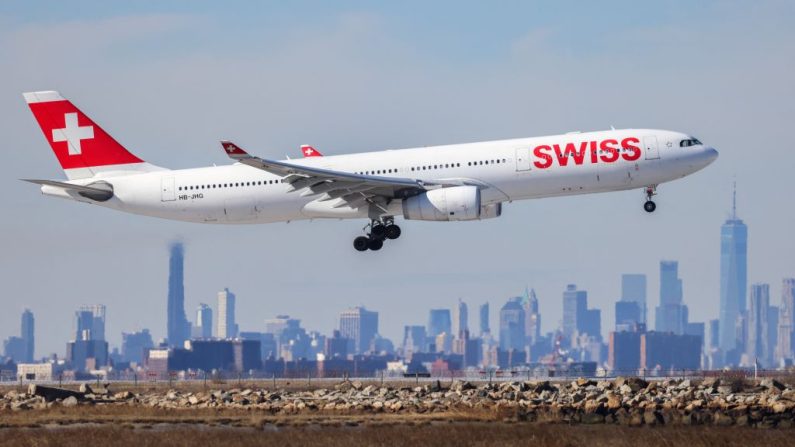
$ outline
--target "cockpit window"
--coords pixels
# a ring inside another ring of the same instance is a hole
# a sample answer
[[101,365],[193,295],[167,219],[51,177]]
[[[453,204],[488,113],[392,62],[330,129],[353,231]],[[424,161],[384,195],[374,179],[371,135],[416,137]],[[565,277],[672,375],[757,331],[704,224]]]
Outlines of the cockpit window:
[[680,143],[680,147],[687,147],[697,145],[702,145],[702,143],[697,139],[693,137],[690,137],[692,138],[681,140]]

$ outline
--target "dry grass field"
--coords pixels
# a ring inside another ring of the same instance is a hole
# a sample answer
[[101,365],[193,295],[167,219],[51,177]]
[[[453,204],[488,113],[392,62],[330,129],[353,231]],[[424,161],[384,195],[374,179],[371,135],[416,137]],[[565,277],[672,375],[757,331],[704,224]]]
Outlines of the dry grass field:
[[330,447],[371,446],[488,446],[578,447],[680,446],[695,447],[720,446],[782,446],[795,445],[795,435],[792,431],[705,427],[632,428],[609,426],[582,426],[482,423],[421,422],[416,423],[358,424],[353,423],[336,426],[309,425],[297,427],[266,424],[260,427],[245,427],[237,428],[199,425],[171,426],[152,425],[135,428],[127,426],[87,426],[64,428],[26,428],[0,429],[0,446],[68,446],[105,445],[142,447],[163,445],[180,446],[250,446],[271,445],[283,447],[320,445]]
[[[713,425],[688,426],[678,425],[631,427],[614,424],[595,425],[535,422],[528,423],[513,410],[469,409],[422,413],[353,411],[337,412],[271,412],[248,408],[166,408],[121,403],[71,406],[54,405],[50,408],[22,411],[0,410],[0,446],[84,446],[88,445],[141,446],[171,445],[176,446],[232,446],[277,445],[281,447],[319,445],[332,447],[371,446],[481,446],[494,445],[503,446],[564,447],[683,446],[690,447],[713,446],[795,446],[795,429],[770,429],[743,427],[720,427]],[[110,385],[113,391],[162,392],[172,388],[183,391],[202,392],[205,384],[194,383],[156,384],[147,383]],[[282,390],[302,390],[333,386],[334,383],[283,381],[276,385]],[[243,383],[207,384],[214,389],[253,386],[274,387],[272,383]],[[24,391],[25,387],[7,386],[1,392]]]

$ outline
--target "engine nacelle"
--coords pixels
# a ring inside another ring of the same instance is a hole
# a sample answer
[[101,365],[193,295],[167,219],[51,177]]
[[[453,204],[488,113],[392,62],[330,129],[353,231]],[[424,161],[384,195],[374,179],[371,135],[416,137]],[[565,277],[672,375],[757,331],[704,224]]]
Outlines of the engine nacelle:
[[443,221],[455,221],[476,220],[481,217],[480,192],[476,186],[455,186],[457,187],[442,188],[428,191],[422,194],[405,199],[402,204],[404,218],[408,220]]
[[487,219],[496,218],[501,216],[502,208],[502,202],[497,202],[499,203],[495,203],[481,206],[480,213],[480,220]]

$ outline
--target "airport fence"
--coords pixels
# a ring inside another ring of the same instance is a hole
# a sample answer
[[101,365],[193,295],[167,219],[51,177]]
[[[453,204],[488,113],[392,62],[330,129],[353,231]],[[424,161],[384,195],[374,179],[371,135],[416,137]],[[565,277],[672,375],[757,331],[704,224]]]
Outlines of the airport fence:
[[109,383],[128,384],[137,387],[161,387],[200,386],[204,388],[255,386],[264,387],[321,387],[346,381],[358,381],[368,384],[384,384],[417,385],[436,382],[449,384],[457,380],[478,383],[488,383],[522,381],[540,381],[565,382],[581,378],[597,380],[613,380],[619,377],[637,377],[649,380],[679,379],[700,381],[709,378],[719,378],[726,381],[734,381],[773,378],[783,382],[795,384],[795,370],[749,369],[710,370],[674,369],[665,371],[629,370],[601,370],[593,372],[573,370],[493,369],[468,369],[464,370],[442,370],[427,372],[379,371],[368,374],[356,374],[356,371],[342,370],[335,371],[297,370],[267,373],[262,371],[234,372],[224,371],[137,371],[111,372],[104,374],[74,376],[61,373],[54,377],[38,378],[16,376],[9,371],[0,371],[0,385],[55,384],[62,386],[86,383],[100,385]]

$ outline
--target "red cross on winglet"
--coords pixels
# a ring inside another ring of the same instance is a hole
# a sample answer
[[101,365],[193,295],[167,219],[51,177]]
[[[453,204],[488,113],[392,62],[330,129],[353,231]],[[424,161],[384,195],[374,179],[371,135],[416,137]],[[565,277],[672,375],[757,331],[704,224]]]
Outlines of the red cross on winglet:
[[226,153],[231,157],[248,156],[247,152],[246,152],[241,148],[232,142],[223,140],[225,141],[221,141],[221,144]]
[[301,145],[300,148],[302,153],[304,157],[322,157],[323,155],[318,150],[313,147],[309,145]]

